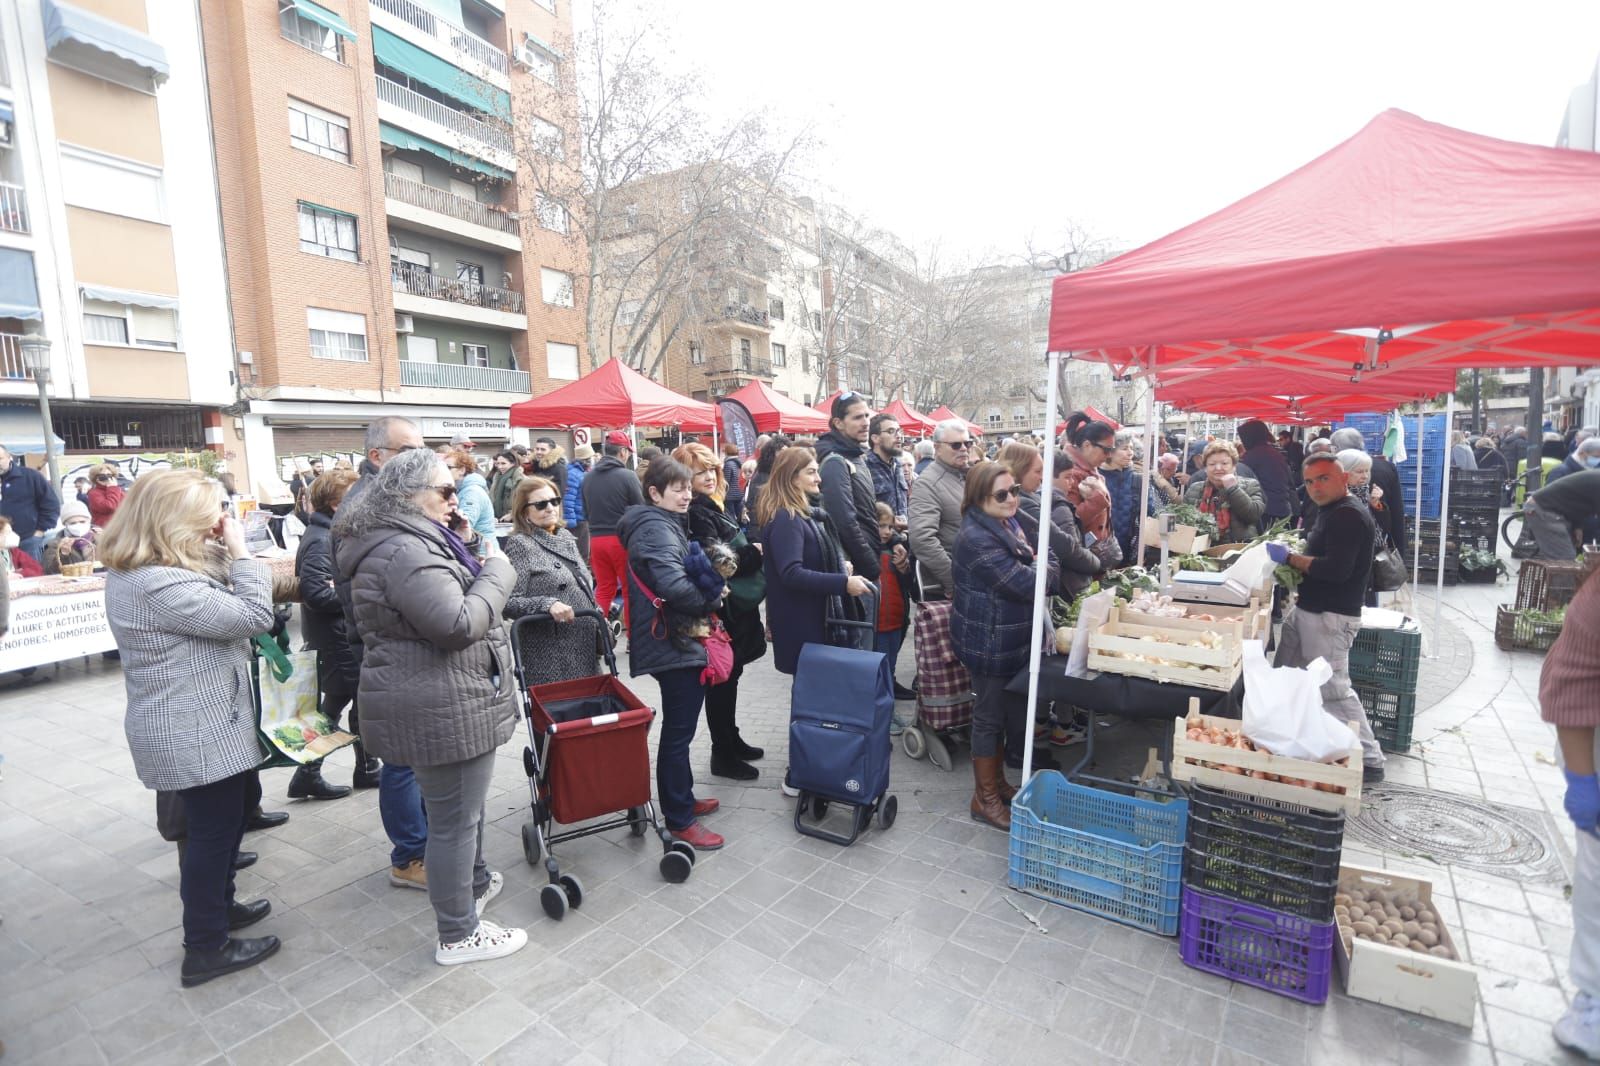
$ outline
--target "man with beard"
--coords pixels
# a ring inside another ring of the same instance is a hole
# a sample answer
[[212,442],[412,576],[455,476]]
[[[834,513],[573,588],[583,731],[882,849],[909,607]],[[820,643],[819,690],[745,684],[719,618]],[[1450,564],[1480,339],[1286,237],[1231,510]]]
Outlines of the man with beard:
[[830,518],[855,575],[876,583],[880,575],[878,533],[872,477],[865,461],[871,417],[867,400],[855,392],[844,392],[834,399],[830,412],[830,429],[818,441],[815,449],[820,465],[822,507]]
[[902,450],[900,446],[900,427],[895,417],[880,413],[872,418],[869,428],[869,451],[866,458],[867,466],[872,476],[876,501],[888,506],[895,516],[897,524],[903,525],[906,519],[908,491],[899,461]]

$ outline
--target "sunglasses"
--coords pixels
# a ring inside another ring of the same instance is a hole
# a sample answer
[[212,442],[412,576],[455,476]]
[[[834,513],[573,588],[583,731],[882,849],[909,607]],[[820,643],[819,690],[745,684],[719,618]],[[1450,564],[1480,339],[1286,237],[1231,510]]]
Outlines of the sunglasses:
[[994,492],[991,496],[996,503],[1004,504],[1009,499],[1019,498],[1023,490],[1020,485],[1013,485],[1007,489]]
[[116,478],[113,476],[99,476],[94,479],[98,482],[107,483],[115,482]]
[[441,499],[447,500],[453,498],[457,495],[457,490],[455,486],[445,485],[432,486],[434,491],[438,493]]
[[559,507],[561,502],[559,499],[552,498],[543,500],[529,501],[524,508],[535,508],[541,511],[554,507]]
[[422,446],[412,445],[407,445],[399,447],[385,447],[377,450],[391,452],[398,455],[399,454],[411,451],[420,450]]
[[976,442],[970,439],[955,441],[946,441],[938,442],[958,451],[965,450]]

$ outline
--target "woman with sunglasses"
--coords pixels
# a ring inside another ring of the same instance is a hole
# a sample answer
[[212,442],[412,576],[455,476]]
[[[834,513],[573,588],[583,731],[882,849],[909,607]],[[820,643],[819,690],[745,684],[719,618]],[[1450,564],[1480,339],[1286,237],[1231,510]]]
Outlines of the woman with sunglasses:
[[456,486],[458,498],[456,507],[476,535],[470,542],[481,559],[486,553],[488,546],[496,542],[496,522],[497,518],[486,480],[479,471],[471,454],[464,449],[458,448],[446,453],[445,460]]
[[[1007,692],[1006,685],[1027,664],[1032,630],[1036,559],[1017,516],[1022,487],[1003,463],[984,461],[967,472],[961,528],[953,555],[954,594],[951,633],[956,656],[971,673],[975,697],[972,722],[972,752],[975,787],[969,809],[972,819],[1008,831],[1010,826],[1009,802],[1016,791],[1005,780],[1003,762],[1005,749],[1021,754],[1029,732],[1027,700],[1023,696]],[[1048,559],[1047,591],[1054,591],[1059,577],[1054,558]]]
[[360,496],[347,495],[334,518],[335,560],[363,647],[360,681],[361,729],[368,750],[392,764],[410,768],[427,809],[427,837],[423,861],[435,921],[434,958],[442,966],[503,957],[526,945],[526,932],[479,919],[485,907],[503,886],[502,874],[490,872],[483,858],[484,809],[498,747],[511,737],[516,723],[513,659],[501,615],[517,577],[510,564],[491,546],[481,562],[461,536],[469,531],[456,506],[457,490],[450,467],[431,451],[411,450],[398,453],[372,475]]
[[1122,560],[1112,529],[1111,495],[1099,469],[1112,457],[1115,450],[1115,430],[1108,424],[1094,419],[1080,410],[1070,414],[1065,424],[1066,450],[1074,462],[1070,471],[1057,479],[1056,485],[1063,489],[1074,508],[1086,542],[1107,565],[1115,565]]
[[536,613],[545,613],[552,619],[523,628],[521,655],[527,685],[536,685],[591,676],[597,673],[597,651],[601,637],[598,623],[592,617],[576,618],[576,609],[595,609],[594,582],[572,532],[564,527],[562,496],[550,481],[537,475],[519,479],[510,504],[514,531],[505,544],[506,555],[517,574],[516,584],[503,612],[510,621]]
[[92,526],[97,529],[105,529],[109,524],[113,515],[126,497],[126,490],[121,487],[116,468],[109,464],[98,464],[91,469],[90,474],[92,484],[86,495]]

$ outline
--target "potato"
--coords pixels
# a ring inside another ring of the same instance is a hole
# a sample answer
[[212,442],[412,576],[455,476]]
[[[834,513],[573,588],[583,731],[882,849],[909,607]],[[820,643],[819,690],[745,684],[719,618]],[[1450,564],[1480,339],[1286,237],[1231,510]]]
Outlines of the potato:
[[1403,949],[1408,948],[1410,943],[1410,938],[1403,933],[1397,933],[1392,936],[1390,942],[1391,946]]
[[1419,907],[1416,912],[1416,920],[1421,924],[1425,926],[1431,923],[1437,922],[1437,918],[1436,914],[1426,907]]
[[1372,939],[1384,943],[1388,943],[1391,938],[1390,932],[1386,928],[1379,927]]
[[1335,893],[1334,902],[1336,906],[1347,906],[1352,902],[1352,898],[1348,893]]
[[1410,938],[1415,938],[1419,936],[1421,931],[1420,925],[1415,920],[1408,920],[1403,923],[1403,932]]
[[1359,920],[1366,917],[1367,911],[1366,907],[1359,903],[1351,903],[1348,907],[1348,912],[1353,919]]
[[1404,930],[1403,924],[1397,919],[1389,919],[1381,923],[1380,928],[1387,930],[1392,936],[1402,934]]
[[1416,908],[1409,904],[1405,904],[1400,907],[1400,917],[1405,921],[1413,921],[1416,917]]
[[1371,939],[1379,929],[1373,922],[1364,919],[1352,921],[1352,928],[1358,936]]
[[1429,954],[1439,957],[1454,960],[1456,956],[1454,951],[1446,945],[1440,944],[1427,949]]
[[1410,950],[1416,953],[1423,954],[1429,954],[1431,949],[1420,941],[1414,939],[1410,945]]
[[1440,944],[1440,939],[1435,931],[1425,928],[1419,931],[1416,938],[1417,942],[1424,945],[1428,948],[1432,948]]

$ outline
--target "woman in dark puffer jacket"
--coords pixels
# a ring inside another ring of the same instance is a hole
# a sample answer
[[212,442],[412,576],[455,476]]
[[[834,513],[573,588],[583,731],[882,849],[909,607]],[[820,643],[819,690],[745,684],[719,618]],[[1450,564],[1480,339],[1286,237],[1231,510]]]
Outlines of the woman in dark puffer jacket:
[[685,631],[699,627],[722,606],[721,596],[708,597],[684,568],[689,549],[687,514],[692,495],[691,471],[667,455],[653,458],[642,482],[647,503],[630,506],[619,521],[618,534],[629,559],[627,577],[630,675],[652,674],[661,690],[661,729],[657,757],[657,788],[667,829],[698,850],[718,850],[725,838],[707,829],[697,819],[718,809],[717,799],[696,800],[689,752],[707,690],[700,679],[708,661],[704,646]]

